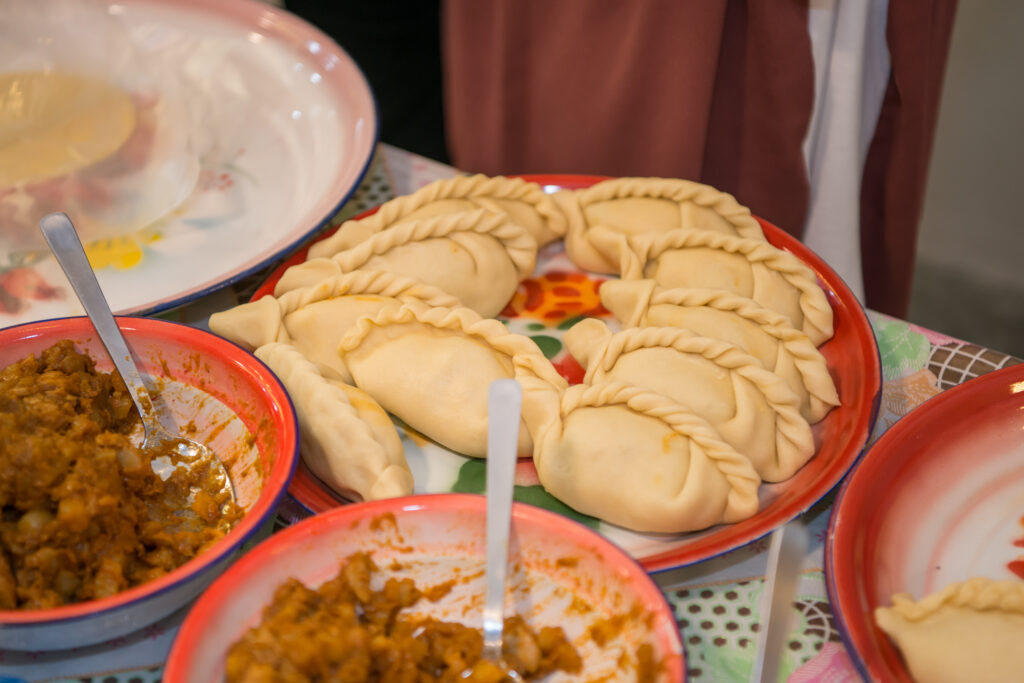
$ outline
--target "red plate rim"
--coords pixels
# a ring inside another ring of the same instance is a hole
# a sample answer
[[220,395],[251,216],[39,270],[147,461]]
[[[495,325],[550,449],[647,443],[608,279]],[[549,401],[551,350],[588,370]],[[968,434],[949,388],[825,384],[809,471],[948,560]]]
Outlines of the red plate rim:
[[942,434],[943,427],[976,414],[981,407],[1008,400],[1024,391],[1024,365],[1014,365],[974,378],[933,397],[904,417],[878,439],[839,489],[827,532],[824,569],[827,593],[841,638],[853,662],[865,680],[896,680],[910,683],[911,679],[896,648],[872,620],[874,584],[863,571],[868,534],[862,530],[881,523],[887,508],[877,506],[877,500],[884,498],[885,486],[878,483],[893,480],[888,474],[898,468],[921,449],[920,434]]
[[[820,347],[832,370],[833,358],[829,355],[847,354],[851,350],[838,348],[839,341],[845,341],[856,353],[856,362],[852,364],[858,371],[864,387],[853,396],[844,396],[842,384],[837,382],[843,405],[835,409],[819,424],[828,425],[841,415],[849,417],[838,451],[816,478],[794,495],[781,497],[749,519],[737,523],[721,526],[685,546],[637,558],[648,572],[664,571],[700,562],[738,548],[762,537],[805,512],[833,489],[860,458],[874,425],[880,403],[882,382],[881,361],[873,331],[862,306],[842,279],[816,254],[795,238],[768,221],[756,216],[770,244],[794,254],[815,272],[826,293],[836,321],[836,335]],[[332,504],[344,504],[300,463],[288,493],[301,505],[313,513],[324,512]],[[570,189],[582,189],[609,178],[605,176],[565,174],[521,174],[516,176],[541,185]],[[277,267],[253,293],[251,302],[273,293],[274,287],[286,269],[305,260],[309,243]],[[353,218],[371,216],[380,207],[374,207]],[[314,242],[332,235],[336,228],[316,238]]]

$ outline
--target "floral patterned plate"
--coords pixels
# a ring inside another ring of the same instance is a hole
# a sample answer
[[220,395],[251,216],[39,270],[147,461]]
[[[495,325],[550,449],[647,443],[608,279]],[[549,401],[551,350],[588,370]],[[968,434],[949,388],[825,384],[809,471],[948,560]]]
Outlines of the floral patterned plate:
[[[782,230],[761,219],[768,241],[795,254],[815,271],[834,311],[835,336],[820,348],[835,380],[842,404],[813,428],[819,452],[789,481],[760,487],[760,513],[745,521],[688,534],[638,534],[580,514],[561,503],[542,488],[531,460],[521,460],[516,471],[516,499],[566,514],[594,528],[624,548],[649,571],[662,571],[705,560],[753,541],[805,511],[828,493],[856,462],[866,443],[878,411],[882,383],[878,346],[865,313],[846,285],[820,258]],[[561,334],[583,316],[602,317],[614,325],[614,318],[599,304],[598,287],[607,277],[583,273],[570,262],[560,242],[541,249],[534,275],[522,283],[501,315],[510,330],[531,337],[571,383],[582,380],[583,370],[563,349]],[[485,462],[455,454],[399,424],[399,430],[414,477],[416,493],[484,492]],[[300,464],[288,493],[311,513],[321,512],[346,502]],[[548,191],[588,187],[602,178],[591,176],[555,175],[531,175],[522,177],[539,183]],[[305,259],[305,249],[286,260],[253,295],[254,300],[271,293],[286,268]]]
[[[118,313],[153,313],[188,303],[270,265],[325,224],[357,187],[368,167],[377,139],[377,117],[373,96],[356,63],[326,35],[291,14],[264,3],[241,0],[111,0],[100,5],[111,19],[121,23],[141,57],[175,69],[168,82],[188,95],[189,120],[201,122],[189,127],[198,156],[199,174],[194,191],[173,212],[143,230],[114,239],[90,243],[86,248],[111,307]],[[23,322],[82,313],[77,301],[57,263],[45,252],[11,252],[0,249],[0,328]],[[91,188],[75,188],[80,195]]]

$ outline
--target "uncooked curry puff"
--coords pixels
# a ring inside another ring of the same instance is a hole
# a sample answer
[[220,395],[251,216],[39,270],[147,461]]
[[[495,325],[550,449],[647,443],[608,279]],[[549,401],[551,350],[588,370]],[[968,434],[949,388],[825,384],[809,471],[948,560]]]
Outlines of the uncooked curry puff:
[[999,683],[1021,680],[1024,670],[1024,582],[1015,580],[998,580],[976,577],[963,582],[955,583],[918,601],[906,594],[894,595],[891,607],[876,607],[875,618],[878,625],[898,646],[916,683]]
[[326,277],[363,269],[393,272],[435,286],[459,299],[462,304],[489,318],[497,315],[512,296],[520,281],[532,273],[536,262],[537,243],[524,227],[511,222],[506,214],[478,210],[404,221],[374,233],[358,244],[333,254],[329,259],[312,259],[287,269],[274,291],[279,296],[290,289],[311,285]]
[[251,350],[272,342],[290,343],[316,365],[323,376],[351,384],[353,380],[338,353],[338,345],[343,334],[361,317],[373,315],[385,306],[411,300],[419,300],[429,305],[450,307],[459,305],[456,298],[432,286],[389,272],[361,271],[328,277],[315,284],[286,292],[278,298],[267,296],[211,316],[209,323],[211,330]]
[[585,189],[558,192],[554,197],[567,215],[566,250],[571,260],[581,269],[601,273],[619,273],[622,239],[638,235],[659,234],[672,231],[710,231],[747,238],[764,240],[763,230],[748,208],[738,203],[733,196],[701,183],[681,179],[624,177],[605,180]]
[[536,183],[517,178],[499,176],[491,177],[478,174],[435,181],[411,194],[397,197],[381,205],[376,212],[366,217],[347,221],[330,237],[312,245],[309,250],[309,259],[327,257],[358,245],[374,234],[398,223],[447,214],[466,212],[482,209],[495,213],[507,214],[512,222],[523,227],[532,235],[540,247],[562,237],[566,230],[566,218],[550,196]]
[[726,443],[711,425],[671,399],[651,391],[617,382],[573,386],[558,395],[531,381],[524,383],[524,398],[530,395],[534,403],[525,414],[535,439],[534,460],[541,484],[553,495],[575,509],[619,525],[641,532],[682,532],[745,519],[757,513],[760,478],[748,459]]
[[[254,351],[279,374],[296,403],[303,434],[303,456],[311,470],[336,490],[367,499],[412,492],[413,480],[392,420],[458,454],[486,457],[487,393],[492,380],[514,377],[523,387],[522,421],[517,444],[520,457],[532,456],[541,484],[558,499],[577,510],[635,531],[679,533],[746,519],[758,511],[758,485],[790,478],[815,452],[811,427],[840,402],[819,345],[833,336],[832,309],[812,270],[792,254],[769,245],[758,220],[731,196],[695,182],[653,178],[622,178],[548,195],[539,184],[519,179],[476,175],[440,181],[381,205],[374,214],[343,223],[334,235],[310,246],[307,260],[284,271],[272,295],[211,316],[210,329]],[[626,328],[616,333],[599,320],[583,320],[563,334],[565,345],[587,370],[582,384],[571,388],[532,339],[512,333],[496,318],[535,267],[539,247],[564,237],[568,257],[583,270],[620,274],[600,287],[601,300]]]
[[564,341],[569,351],[586,369],[584,385],[616,380],[652,390],[675,401],[710,423],[725,441],[750,460],[762,479],[771,482],[787,479],[809,459],[814,451],[814,439],[808,422],[799,414],[797,397],[784,381],[743,350],[722,340],[699,336],[685,329],[666,327],[630,328],[615,334],[600,320],[588,319],[578,323],[565,334]]
[[831,307],[812,270],[791,253],[777,248],[764,241],[736,237],[707,231],[691,232],[675,231],[651,237],[631,238],[624,250],[621,277],[627,280],[652,278],[663,288],[696,287],[727,290],[751,299],[787,318],[791,325],[805,332],[815,345],[820,345],[833,335],[833,316]]
[[[358,387],[370,394],[387,410],[424,435],[459,453],[474,457],[486,457],[487,393],[491,381],[509,378],[521,380],[527,377],[539,379],[557,391],[567,384],[530,338],[510,333],[498,320],[483,318],[468,308],[430,307],[416,300],[383,308],[373,317],[362,318],[341,339],[339,350]],[[529,456],[533,446],[530,434],[524,426],[519,433],[518,451],[521,456]]]
[[255,354],[280,378],[295,406],[301,432],[302,459],[313,473],[341,494],[355,493],[360,499],[373,500],[411,494],[413,490],[413,477],[406,460],[400,438],[388,415],[373,399],[358,388],[324,378],[313,364],[289,344],[270,343],[256,349]]
[[652,280],[610,280],[603,283],[599,291],[602,303],[625,327],[664,326],[688,329],[700,335],[724,340],[742,348],[760,361],[764,367],[784,379],[800,399],[801,414],[812,424],[822,420],[831,409],[839,404],[838,394],[824,357],[803,331],[795,328],[782,316],[749,299],[725,290],[686,288],[662,289]]

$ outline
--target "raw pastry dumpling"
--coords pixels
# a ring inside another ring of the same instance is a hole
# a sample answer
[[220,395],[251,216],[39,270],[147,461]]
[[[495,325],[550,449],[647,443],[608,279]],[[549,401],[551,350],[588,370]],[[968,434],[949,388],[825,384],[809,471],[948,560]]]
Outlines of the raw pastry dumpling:
[[792,326],[802,330],[817,347],[833,335],[833,313],[825,293],[818,284],[815,273],[792,253],[779,249],[764,241],[743,238],[706,231],[692,232],[674,231],[660,235],[630,239],[623,255],[621,278],[632,280],[646,278],[654,279],[662,288],[703,288],[727,290],[751,299],[787,318]]
[[834,407],[841,403],[825,359],[805,333],[791,326],[785,318],[751,300],[723,290],[679,288],[673,289],[659,289],[654,280],[640,280],[610,280],[602,283],[599,293],[603,305],[626,327],[660,326],[686,328],[702,336],[718,338],[736,345],[757,358],[766,368],[783,378],[800,399],[801,414],[812,424],[818,422]]
[[568,227],[565,243],[569,258],[581,269],[604,273],[619,273],[621,237],[664,232],[676,229],[690,230],[707,230],[748,238],[764,240],[763,230],[748,208],[738,203],[733,196],[701,183],[681,179],[624,177],[606,180],[581,190],[564,190],[556,193],[555,198],[566,214]]
[[554,496],[579,511],[636,531],[669,533],[698,530],[717,524],[744,520],[757,512],[759,478],[750,461],[722,440],[714,428],[681,405],[655,392],[618,382],[576,385],[559,394],[532,380],[524,380],[524,413],[535,439],[534,461],[541,484]]
[[[468,308],[429,307],[419,302],[411,301],[403,305],[384,308],[374,318],[363,318],[341,339],[340,352],[357,385],[371,395],[388,411],[416,430],[456,452],[475,457],[486,457],[487,407],[487,389],[493,380],[507,378],[536,378],[558,391],[567,384],[531,339],[511,333],[497,320],[483,318]],[[533,445],[529,431],[524,427],[520,430],[518,451],[521,456],[529,455]]]
[[340,382],[325,379],[299,351],[287,344],[271,343],[255,349],[255,353],[281,380],[295,405],[301,433],[301,453],[303,460],[312,472],[339,493],[356,495],[364,501],[412,494],[413,480],[400,439],[392,422],[383,409],[363,391]]
[[814,439],[808,422],[799,414],[797,397],[781,378],[766,369],[753,357],[739,348],[721,340],[697,336],[687,330],[668,327],[629,328],[614,334],[598,319],[585,319],[572,327],[563,337],[567,349],[586,369],[584,385],[614,380],[649,389],[670,398],[705,420],[718,431],[722,439],[750,460],[762,479],[771,482],[783,481],[793,475],[814,453]]
[[458,306],[458,299],[436,288],[397,274],[379,271],[362,270],[323,279],[314,285],[289,291],[279,297],[267,296],[212,315],[209,322],[211,330],[251,350],[272,342],[291,343],[326,377],[352,384],[352,378],[338,353],[338,345],[344,333],[361,317],[374,315],[383,307],[410,300],[419,300],[431,306]]
[[510,300],[520,282],[532,273],[536,261],[537,247],[535,239],[521,226],[510,221],[507,215],[481,210],[450,214],[401,222],[370,235],[360,243],[325,258],[312,259],[287,269],[274,289],[277,296],[294,288],[311,285],[327,276],[367,269],[394,272],[435,286],[455,296],[464,305],[487,317],[496,316]]
[[409,220],[480,209],[507,214],[513,222],[525,228],[541,247],[565,235],[566,222],[561,210],[539,184],[518,178],[477,174],[435,181],[408,195],[400,196],[381,205],[375,213],[367,217],[344,222],[333,235],[311,246],[309,252],[309,258],[327,257],[358,244],[371,235],[395,224]]
[[907,593],[893,596],[891,607],[877,607],[874,616],[879,627],[890,636],[899,648],[915,681],[923,683],[999,683],[1024,680],[1024,582],[1013,580],[998,581],[979,577],[951,585],[916,602]]

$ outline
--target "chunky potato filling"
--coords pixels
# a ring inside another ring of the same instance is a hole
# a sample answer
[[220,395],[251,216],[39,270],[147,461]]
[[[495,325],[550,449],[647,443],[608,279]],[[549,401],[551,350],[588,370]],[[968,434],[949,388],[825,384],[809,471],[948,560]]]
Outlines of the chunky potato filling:
[[[194,492],[197,474],[178,470],[164,482],[151,469],[150,460],[161,453],[140,450],[131,435],[141,424],[122,380],[116,374],[96,372],[93,360],[64,339],[36,356],[31,356],[0,370],[0,609],[41,609],[105,597],[159,577],[183,564],[225,534],[241,513],[219,490]],[[187,509],[187,524],[178,514]]]
[[[459,624],[400,613],[423,598],[438,599],[440,591],[418,589],[410,579],[389,578],[378,591],[370,585],[376,568],[369,556],[358,552],[344,562],[338,575],[314,590],[291,578],[278,588],[271,603],[264,609],[261,624],[247,631],[229,650],[225,668],[228,683],[337,681],[342,682],[419,683],[426,681],[473,683],[497,683],[508,680],[506,668],[481,659],[483,640],[481,631]],[[531,628],[519,615],[506,619],[503,638],[504,664],[529,681],[557,670],[580,672],[581,658],[560,627]]]

